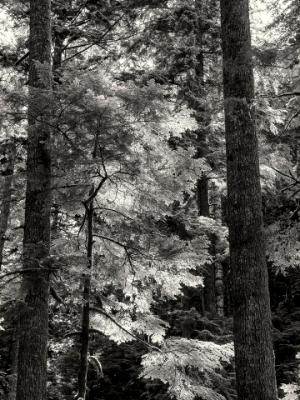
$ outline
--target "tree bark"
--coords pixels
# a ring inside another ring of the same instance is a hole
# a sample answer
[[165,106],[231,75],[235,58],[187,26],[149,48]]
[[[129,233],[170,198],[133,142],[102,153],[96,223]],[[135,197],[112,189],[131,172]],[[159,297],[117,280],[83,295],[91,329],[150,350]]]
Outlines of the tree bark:
[[215,261],[214,266],[215,264],[215,281],[216,301],[216,312],[219,317],[223,317],[224,315],[224,286],[223,271],[223,267],[221,262],[219,261]]
[[22,305],[19,324],[19,353],[18,357],[17,400],[46,400],[47,368],[48,317],[49,271],[51,266],[49,260],[50,238],[51,181],[50,128],[49,120],[51,112],[49,102],[51,98],[51,23],[50,0],[30,0],[30,27],[29,48],[30,56],[29,79],[28,132],[27,167],[27,182],[25,208],[25,223],[23,245],[23,261],[24,269],[35,269],[35,271],[24,274],[21,287]]
[[2,174],[3,184],[1,192],[1,198],[0,221],[0,272],[2,268],[4,247],[6,239],[6,234],[8,226],[9,221],[11,202],[12,190],[14,167],[16,148],[15,143],[10,143],[4,146],[4,152],[7,159],[7,164]]
[[[204,14],[203,0],[195,0],[195,9],[197,17],[197,23],[195,35],[195,44],[198,49],[195,68],[195,80],[196,80],[194,89],[196,98],[200,99],[196,103],[191,105],[195,110],[195,117],[198,124],[198,140],[197,157],[205,157],[207,152],[207,131],[210,120],[209,115],[204,105],[205,96],[204,69],[203,37],[205,32],[205,28],[203,24]],[[214,264],[206,265],[206,270],[204,274],[204,288],[202,291],[202,301],[203,313],[215,314],[216,310],[215,287],[215,277]],[[210,217],[209,198],[209,189],[207,176],[204,175],[196,181],[196,195],[198,211],[199,216]]]
[[295,134],[296,152],[296,174],[299,179],[300,177],[300,122],[299,120],[299,125],[295,130]]
[[258,147],[255,126],[254,101],[254,83],[251,50],[251,42],[248,0],[221,0],[221,12],[225,117],[227,164],[228,216],[230,251],[230,262],[232,273],[233,296],[235,356],[238,400],[276,400],[277,396],[271,329],[271,318],[268,283],[268,275],[265,254],[259,170]]
[[[78,393],[76,397],[77,399],[81,398],[85,400],[86,396],[87,388],[87,380],[89,357],[89,339],[90,317],[89,313],[90,311],[90,304],[91,282],[91,273],[93,266],[93,217],[94,211],[93,200],[85,204],[86,209],[87,227],[87,256],[88,264],[87,266],[88,270],[84,277],[83,304],[82,314],[81,337],[80,365],[79,369],[78,380]],[[91,189],[91,195],[94,191],[94,188]]]
[[19,343],[18,330],[17,321],[13,321],[13,331],[11,341],[10,362],[10,372],[9,389],[8,400],[15,400],[16,398],[17,377],[18,369],[18,359]]
[[[215,280],[215,291],[216,309],[216,313],[220,318],[224,317],[224,274],[222,262],[218,258],[218,251],[219,239],[216,234],[212,243],[213,247],[214,262]],[[221,198],[214,183],[211,186],[211,200],[213,204],[212,209],[212,214],[214,219],[222,222],[221,203]]]
[[[0,235],[0,270],[2,268],[6,235],[9,223],[10,215],[12,191],[13,190],[14,168],[16,153],[16,145],[13,139],[2,146],[1,151],[6,159],[6,164],[1,172],[3,182],[1,194]],[[16,395],[17,360],[18,348],[17,322],[13,319],[12,326],[10,358],[10,366],[9,389],[8,400],[14,400]]]
[[199,216],[204,216],[209,217],[210,213],[209,204],[208,181],[208,180],[206,176],[202,176],[197,182],[197,198],[198,212]]

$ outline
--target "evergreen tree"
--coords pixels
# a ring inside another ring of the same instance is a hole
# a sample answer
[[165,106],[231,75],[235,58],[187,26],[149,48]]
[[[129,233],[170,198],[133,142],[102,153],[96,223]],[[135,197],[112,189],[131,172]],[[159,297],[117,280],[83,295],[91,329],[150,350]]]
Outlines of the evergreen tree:
[[29,73],[28,140],[27,167],[27,184],[25,210],[25,222],[23,248],[23,259],[24,267],[21,291],[19,333],[18,374],[16,400],[40,400],[46,398],[47,373],[48,314],[49,281],[51,272],[51,265],[49,257],[50,243],[51,168],[50,137],[51,100],[51,21],[50,0],[33,0],[30,2]]
[[254,99],[254,83],[251,50],[251,39],[249,17],[249,5],[247,0],[221,0],[221,10],[225,120],[227,160],[228,217],[230,254],[230,265],[232,273],[235,358],[237,385],[237,391],[239,400],[255,399],[260,400],[273,400],[277,398],[273,349],[271,333],[271,318],[267,271],[264,242],[258,151],[255,122]]

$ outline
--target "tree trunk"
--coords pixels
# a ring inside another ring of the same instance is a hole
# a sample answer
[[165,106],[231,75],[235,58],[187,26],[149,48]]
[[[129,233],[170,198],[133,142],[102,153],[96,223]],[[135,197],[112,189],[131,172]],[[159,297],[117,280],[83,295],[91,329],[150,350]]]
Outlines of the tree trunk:
[[[107,179],[107,174],[102,179],[100,183],[96,189],[93,183],[91,187],[89,195],[89,199],[84,202],[86,214],[87,226],[87,268],[88,270],[84,278],[83,303],[82,316],[81,337],[81,341],[80,364],[78,378],[78,392],[75,398],[85,400],[87,392],[87,380],[89,361],[89,345],[90,315],[89,316],[90,308],[91,286],[91,275],[93,267],[93,254],[94,232],[94,199]],[[94,160],[97,156],[99,142],[99,137],[100,131],[98,130],[95,135],[94,147],[92,153],[92,157]]]
[[[198,49],[198,53],[196,58],[195,73],[195,78],[196,80],[194,89],[196,98],[198,98],[198,102],[190,105],[195,109],[195,117],[198,124],[198,140],[197,157],[205,157],[207,150],[207,131],[210,120],[209,115],[204,105],[205,101],[204,74],[203,36],[205,32],[205,29],[203,25],[204,13],[203,0],[195,0],[195,10],[197,15],[198,21],[195,34],[195,44]],[[216,309],[215,304],[215,276],[214,265],[212,264],[206,266],[206,270],[204,274],[204,288],[202,291],[202,303],[204,307],[203,313],[215,314]],[[204,175],[196,181],[196,195],[198,211],[199,216],[210,217],[209,200],[209,194],[208,181],[207,177]]]
[[198,212],[199,216],[204,216],[209,217],[210,214],[209,205],[208,182],[207,178],[208,177],[204,176],[202,178],[198,179],[197,184],[197,196]]
[[[215,279],[215,286],[216,314],[220,317],[224,317],[224,275],[223,266],[221,262],[218,258],[218,252],[219,252],[218,248],[219,240],[217,234],[212,242],[213,248],[214,261]],[[211,184],[211,189],[212,212],[213,218],[218,221],[222,221],[221,204],[221,199],[216,187],[215,184]]]
[[223,270],[223,266],[221,262],[219,261],[215,261],[214,266],[215,264],[215,282],[216,302],[216,312],[219,317],[223,317],[224,315],[224,287]]
[[[82,315],[81,338],[81,343],[80,362],[78,378],[78,393],[76,397],[77,399],[81,398],[85,400],[86,396],[87,388],[87,380],[89,357],[89,338],[90,318],[89,314],[90,310],[90,303],[91,281],[91,273],[93,266],[93,213],[94,215],[93,199],[85,205],[86,209],[87,227],[87,256],[88,264],[87,266],[88,270],[84,278],[83,303]],[[91,195],[94,191],[94,188],[91,189]]]
[[6,234],[8,226],[10,211],[12,191],[13,176],[16,148],[15,143],[9,143],[8,145],[4,145],[4,154],[7,158],[6,168],[2,172],[2,179],[3,181],[1,193],[1,198],[0,221],[0,272],[2,268],[4,247],[6,239]]
[[271,329],[271,317],[268,284],[268,275],[265,255],[259,170],[258,147],[255,126],[254,101],[254,85],[251,50],[251,43],[248,0],[221,0],[223,67],[227,164],[228,208],[228,216],[230,251],[230,264],[232,272],[233,296],[235,356],[238,400],[276,400],[277,396]]
[[49,125],[50,113],[49,98],[51,99],[51,21],[50,0],[30,0],[30,32],[29,47],[30,57],[29,80],[28,134],[27,173],[27,182],[25,208],[25,223],[23,245],[23,262],[24,268],[29,270],[23,277],[21,291],[23,301],[20,313],[19,332],[19,354],[18,359],[17,400],[46,400],[47,368],[48,315],[49,280],[50,266],[49,259],[50,237],[51,175],[50,130]]
[[17,321],[13,321],[13,328],[12,326],[13,331],[11,340],[10,361],[10,370],[9,389],[8,400],[15,400],[16,398],[17,377],[18,367],[18,357],[19,345],[18,330]]
[[299,179],[300,177],[300,120],[299,123],[299,127],[298,125],[295,131],[295,135],[296,151],[296,174]]
[[[12,191],[14,168],[16,153],[16,146],[14,141],[10,141],[9,143],[5,143],[2,147],[2,152],[7,161],[6,161],[4,169],[2,171],[2,178],[3,182],[1,194],[0,235],[0,271],[3,263],[3,253],[6,239],[6,235],[8,227],[10,214]],[[10,364],[9,391],[8,400],[15,400],[16,392],[16,387],[18,344],[17,321],[13,319],[11,330],[12,328],[10,356]]]

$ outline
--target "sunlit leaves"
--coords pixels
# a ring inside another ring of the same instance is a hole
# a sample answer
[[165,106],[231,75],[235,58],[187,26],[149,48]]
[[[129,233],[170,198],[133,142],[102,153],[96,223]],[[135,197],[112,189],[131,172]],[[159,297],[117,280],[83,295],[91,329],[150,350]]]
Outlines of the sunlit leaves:
[[220,374],[225,362],[229,363],[233,353],[233,344],[219,345],[209,342],[205,342],[174,337],[166,340],[161,352],[153,351],[145,355],[142,360],[143,370],[141,376],[147,379],[157,379],[169,384],[169,392],[171,396],[179,400],[193,400],[198,396],[206,400],[223,400],[224,398],[215,388],[214,384],[218,377],[222,379]]

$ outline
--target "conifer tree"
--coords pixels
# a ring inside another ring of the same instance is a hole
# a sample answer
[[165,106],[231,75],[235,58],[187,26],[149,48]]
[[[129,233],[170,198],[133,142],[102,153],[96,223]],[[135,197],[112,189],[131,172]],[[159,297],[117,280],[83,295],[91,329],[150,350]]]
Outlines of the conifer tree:
[[238,399],[243,400],[275,400],[277,397],[273,350],[271,332],[271,317],[268,286],[268,278],[264,242],[258,151],[255,123],[254,102],[254,83],[251,50],[251,41],[248,0],[221,0],[221,9],[225,118],[227,162],[228,214],[230,253],[230,260],[232,273],[235,355]]
[[51,266],[49,262],[50,232],[50,194],[51,172],[50,139],[50,114],[49,97],[51,93],[51,27],[50,0],[31,0],[30,5],[30,26],[29,49],[30,58],[29,75],[28,135],[27,172],[27,182],[25,212],[25,222],[23,246],[23,262],[24,270],[21,290],[22,300],[20,310],[18,371],[16,400],[37,400],[46,399],[47,367],[48,313],[49,279]]

